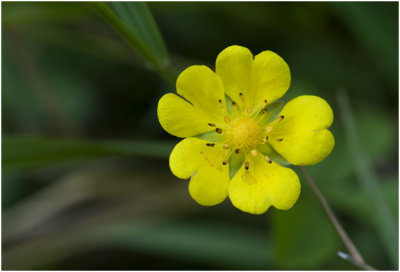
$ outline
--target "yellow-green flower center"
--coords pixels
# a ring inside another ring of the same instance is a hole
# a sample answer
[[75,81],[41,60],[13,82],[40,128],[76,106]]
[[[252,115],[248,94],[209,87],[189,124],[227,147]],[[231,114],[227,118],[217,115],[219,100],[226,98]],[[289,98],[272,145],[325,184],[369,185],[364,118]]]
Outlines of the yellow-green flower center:
[[242,118],[235,119],[230,126],[227,131],[227,142],[229,142],[236,148],[242,149],[242,148],[246,149],[255,147],[260,141],[261,132],[261,128],[258,123],[254,120],[250,118],[244,117],[240,117]]

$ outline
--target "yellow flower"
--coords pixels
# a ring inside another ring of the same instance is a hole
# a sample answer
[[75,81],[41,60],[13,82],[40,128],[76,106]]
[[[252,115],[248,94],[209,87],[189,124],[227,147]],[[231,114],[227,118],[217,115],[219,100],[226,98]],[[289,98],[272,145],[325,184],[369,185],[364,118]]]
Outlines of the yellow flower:
[[189,191],[193,199],[202,205],[215,205],[222,202],[228,196],[234,206],[243,211],[255,214],[262,214],[272,205],[279,209],[289,209],[294,205],[300,193],[300,182],[295,172],[286,166],[290,164],[297,165],[310,165],[318,163],[329,155],[334,145],[334,136],[326,129],[333,123],[333,112],[326,101],[316,96],[300,96],[290,101],[284,107],[282,101],[277,101],[288,90],[291,78],[289,67],[283,59],[271,51],[265,51],[255,56],[246,48],[239,46],[229,46],[217,56],[215,73],[206,66],[191,66],[182,72],[177,80],[176,86],[179,96],[171,93],[166,94],[160,99],[158,107],[158,117],[161,125],[168,133],[185,139],[177,144],[170,155],[170,167],[173,174],[182,179],[190,178]]

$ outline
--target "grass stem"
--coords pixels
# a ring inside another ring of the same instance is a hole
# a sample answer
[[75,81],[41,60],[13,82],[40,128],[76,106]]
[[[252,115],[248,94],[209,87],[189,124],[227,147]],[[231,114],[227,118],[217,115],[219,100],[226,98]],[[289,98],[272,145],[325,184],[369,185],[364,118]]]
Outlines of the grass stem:
[[352,263],[358,267],[365,270],[375,270],[373,267],[366,263],[356,247],[346,232],[338,219],[327,201],[321,192],[312,178],[303,166],[299,166],[299,168],[302,173],[312,189],[317,196],[329,217],[343,242],[350,254],[350,258],[344,258]]

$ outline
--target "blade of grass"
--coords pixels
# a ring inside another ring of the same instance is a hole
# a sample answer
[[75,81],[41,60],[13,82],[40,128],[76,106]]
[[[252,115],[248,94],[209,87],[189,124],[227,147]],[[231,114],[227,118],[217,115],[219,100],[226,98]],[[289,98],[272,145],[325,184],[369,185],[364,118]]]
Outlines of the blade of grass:
[[398,246],[398,238],[395,221],[392,216],[378,184],[379,180],[367,155],[364,153],[359,141],[359,137],[356,130],[354,117],[351,110],[348,96],[345,91],[342,91],[337,94],[337,99],[344,129],[345,135],[347,139],[349,151],[351,156],[361,189],[365,191],[368,195],[371,201],[371,211],[374,215],[376,228],[381,237],[381,238],[393,265],[397,266],[397,258],[398,254],[397,250]]
[[96,9],[105,20],[117,31],[120,36],[122,36],[133,49],[138,52],[139,55],[155,68],[159,67],[158,66],[158,61],[156,57],[136,33],[132,32],[126,24],[121,21],[118,17],[106,4],[99,2],[90,2],[89,4]]
[[27,169],[41,167],[46,167],[66,163],[87,161],[99,158],[122,155],[132,155],[156,158],[167,158],[172,150],[174,143],[170,142],[140,141],[94,141],[60,140],[38,139],[14,138],[5,138],[2,143],[3,153],[3,170],[14,170]]
[[167,66],[169,61],[166,47],[160,32],[150,12],[146,3],[144,2],[113,2],[112,4],[122,21],[130,28],[132,32],[136,33],[142,40],[151,50],[157,57],[161,66]]
[[[90,2],[89,4],[99,12],[99,13],[114,29],[143,59],[147,61],[148,66],[161,76],[165,80],[172,86],[175,86],[176,75],[172,68],[170,67],[165,47],[160,34],[154,34],[157,29],[154,20],[153,22],[150,13],[147,9],[148,15],[144,15],[144,19],[140,21],[142,25],[138,26],[132,18],[132,14],[129,14],[128,11],[123,11],[122,14],[126,21],[129,16],[129,26],[114,13],[106,4],[99,2]],[[152,25],[144,27],[144,22],[148,23],[152,20]],[[153,34],[143,34],[148,30],[152,30]],[[157,53],[156,54],[152,47],[156,48]],[[143,6],[140,8],[144,9],[148,7]],[[122,7],[118,9],[122,10]],[[133,31],[137,29],[137,32]],[[152,46],[148,45],[152,43]]]
[[[299,166],[299,168],[302,173],[312,189],[318,198],[336,230],[349,252],[351,257],[351,262],[358,267],[365,270],[375,270],[373,267],[366,263],[356,247],[338,219],[327,201],[312,178],[307,171],[303,166]],[[341,257],[344,255],[338,255]]]

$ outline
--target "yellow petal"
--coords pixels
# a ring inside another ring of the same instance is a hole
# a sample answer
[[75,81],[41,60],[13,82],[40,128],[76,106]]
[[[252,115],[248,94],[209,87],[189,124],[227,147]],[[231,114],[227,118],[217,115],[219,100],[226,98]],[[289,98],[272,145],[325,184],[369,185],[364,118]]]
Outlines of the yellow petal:
[[219,75],[223,82],[226,94],[234,101],[242,106],[242,101],[239,97],[239,93],[243,93],[244,99],[249,99],[249,92],[251,88],[251,72],[253,60],[253,56],[251,52],[247,48],[240,46],[235,45],[227,48],[222,51],[218,56],[216,62],[216,74]]
[[195,108],[203,112],[206,117],[215,121],[223,123],[223,118],[225,110],[221,108],[221,104],[225,106],[225,98],[224,89],[220,78],[211,70],[208,67],[195,65],[196,66],[191,66],[184,70],[178,77],[176,85],[178,94],[182,95],[186,99],[193,104]]
[[[238,104],[255,107],[260,106],[265,99],[269,104],[283,96],[290,86],[291,77],[289,68],[286,62],[278,55],[271,51],[266,51],[262,52],[253,58],[252,53],[245,47],[234,45],[223,50],[218,56],[216,62],[216,72],[222,79],[226,93]],[[241,92],[243,94],[243,98],[238,97]]]
[[186,138],[176,145],[170,156],[170,167],[173,174],[178,177],[184,179],[191,177],[191,180],[189,184],[189,191],[193,199],[203,206],[215,205],[221,202],[227,197],[228,191],[229,177],[228,166],[222,164],[225,152],[221,144],[217,144],[213,147],[206,146],[207,142],[203,140],[195,138]]
[[252,86],[251,93],[253,105],[260,105],[265,99],[270,104],[284,95],[290,86],[291,78],[289,67],[285,61],[277,54],[271,51],[264,51],[254,57],[252,73]]
[[[314,96],[300,96],[286,103],[281,113],[285,117],[274,129],[270,134],[270,143],[278,153],[279,153],[291,163],[295,165],[313,165],[325,159],[331,152],[335,143],[333,135],[326,129],[333,123],[333,113],[331,108],[327,102],[321,98]],[[276,139],[284,139],[281,141],[276,141]]]
[[192,105],[180,97],[172,93],[168,93],[163,96],[160,100],[158,106],[158,118],[160,123],[164,130],[173,135],[179,137],[188,137],[196,135],[216,129],[209,126],[208,123],[214,120],[207,119],[207,115],[206,115],[201,111],[192,106]]
[[234,206],[243,211],[254,214],[261,214],[267,211],[271,205],[279,209],[288,209],[292,207],[297,200],[300,193],[300,182],[295,172],[289,168],[282,167],[275,163],[267,163],[261,156],[257,156],[249,163],[249,169],[247,172],[243,167],[233,179],[229,185],[229,198]]
[[172,173],[179,178],[184,179],[188,179],[193,173],[199,169],[202,163],[203,157],[201,153],[206,143],[205,141],[195,138],[186,138],[178,143],[174,148],[170,155],[169,162]]
[[218,204],[225,200],[228,195],[228,186],[230,181],[228,174],[228,167],[224,166],[219,169],[213,167],[208,164],[204,164],[192,177],[189,184],[189,192],[193,199],[200,204],[206,206],[210,206]]

